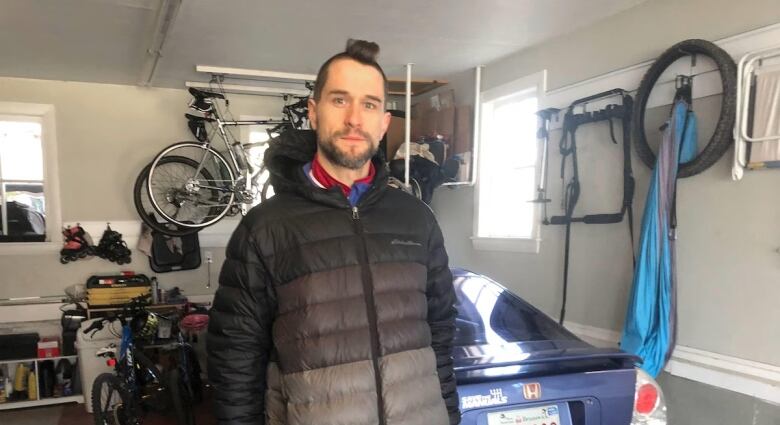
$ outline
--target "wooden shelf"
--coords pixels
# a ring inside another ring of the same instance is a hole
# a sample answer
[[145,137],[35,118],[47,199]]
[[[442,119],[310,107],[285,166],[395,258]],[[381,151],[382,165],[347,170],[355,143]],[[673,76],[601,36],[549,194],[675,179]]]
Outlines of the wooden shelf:
[[[411,84],[411,93],[413,97],[430,91],[447,84],[447,81],[429,80],[413,80]],[[406,80],[388,80],[389,88],[389,95],[406,95]]]

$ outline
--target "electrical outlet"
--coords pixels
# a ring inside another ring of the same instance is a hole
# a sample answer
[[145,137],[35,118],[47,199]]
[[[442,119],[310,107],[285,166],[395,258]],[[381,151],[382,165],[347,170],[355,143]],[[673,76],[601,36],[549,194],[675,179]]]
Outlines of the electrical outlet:
[[206,259],[207,263],[212,263],[213,261],[212,252],[210,251],[206,251],[205,250],[204,255]]

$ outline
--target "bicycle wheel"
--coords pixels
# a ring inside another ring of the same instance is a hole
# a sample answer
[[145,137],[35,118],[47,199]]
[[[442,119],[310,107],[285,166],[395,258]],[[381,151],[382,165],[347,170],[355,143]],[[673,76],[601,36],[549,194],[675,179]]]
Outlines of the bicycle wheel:
[[93,416],[95,425],[133,425],[139,423],[138,419],[133,413],[131,406],[131,402],[132,398],[130,394],[124,387],[119,377],[110,373],[102,373],[95,380],[92,388],[91,401],[92,399]]
[[676,44],[663,53],[653,64],[642,79],[636,96],[633,121],[636,151],[641,160],[651,169],[655,166],[656,156],[648,144],[645,128],[645,112],[650,93],[661,75],[673,63],[684,56],[699,55],[706,56],[713,60],[720,74],[722,85],[723,96],[719,118],[713,134],[708,143],[694,159],[679,166],[678,177],[688,177],[702,172],[717,162],[728,149],[733,140],[733,128],[735,119],[736,97],[736,85],[737,67],[730,55],[716,45],[706,40],[690,39]]
[[[147,179],[151,166],[151,162],[140,172],[136,179],[133,190],[134,198],[134,204],[137,212],[144,223],[155,231],[171,236],[185,236],[199,231],[200,228],[181,227],[167,221],[156,212],[149,197],[147,187]],[[183,157],[168,156],[161,158],[160,163],[177,162],[187,162],[193,167],[197,167],[197,162],[189,158]],[[211,177],[207,170],[203,170],[205,175]]]
[[260,195],[260,202],[264,201],[274,196],[274,191],[270,179],[270,172],[264,165],[261,169],[260,175],[258,179],[258,184],[261,188]]
[[195,422],[192,410],[193,405],[192,400],[191,391],[184,382],[178,369],[172,369],[167,374],[167,386],[171,399],[174,412],[179,425],[194,425]]
[[[224,157],[216,151],[199,143],[189,142],[182,142],[170,146],[161,152],[152,163],[147,179],[147,191],[154,210],[167,221],[176,225],[189,228],[202,228],[214,224],[228,213],[235,199],[233,185],[235,180],[233,172]],[[177,161],[161,162],[164,157],[183,157],[191,159],[197,163],[195,167],[188,161]]]

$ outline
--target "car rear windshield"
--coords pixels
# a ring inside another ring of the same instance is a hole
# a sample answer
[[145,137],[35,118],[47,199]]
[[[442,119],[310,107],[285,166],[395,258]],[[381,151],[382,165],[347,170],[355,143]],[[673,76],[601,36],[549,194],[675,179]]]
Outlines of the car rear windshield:
[[453,345],[460,346],[494,344],[514,342],[557,340],[570,340],[576,338],[543,313],[537,310],[510,292],[490,280],[478,275],[455,277],[454,284],[458,299],[455,340]]

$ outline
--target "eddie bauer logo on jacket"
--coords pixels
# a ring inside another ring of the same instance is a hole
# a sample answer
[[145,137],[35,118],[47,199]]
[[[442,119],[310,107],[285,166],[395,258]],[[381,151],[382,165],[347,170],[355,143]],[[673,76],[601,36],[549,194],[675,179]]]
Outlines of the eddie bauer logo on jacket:
[[409,240],[408,241],[396,239],[391,240],[391,245],[395,245],[414,246],[422,246],[422,244],[420,243]]

